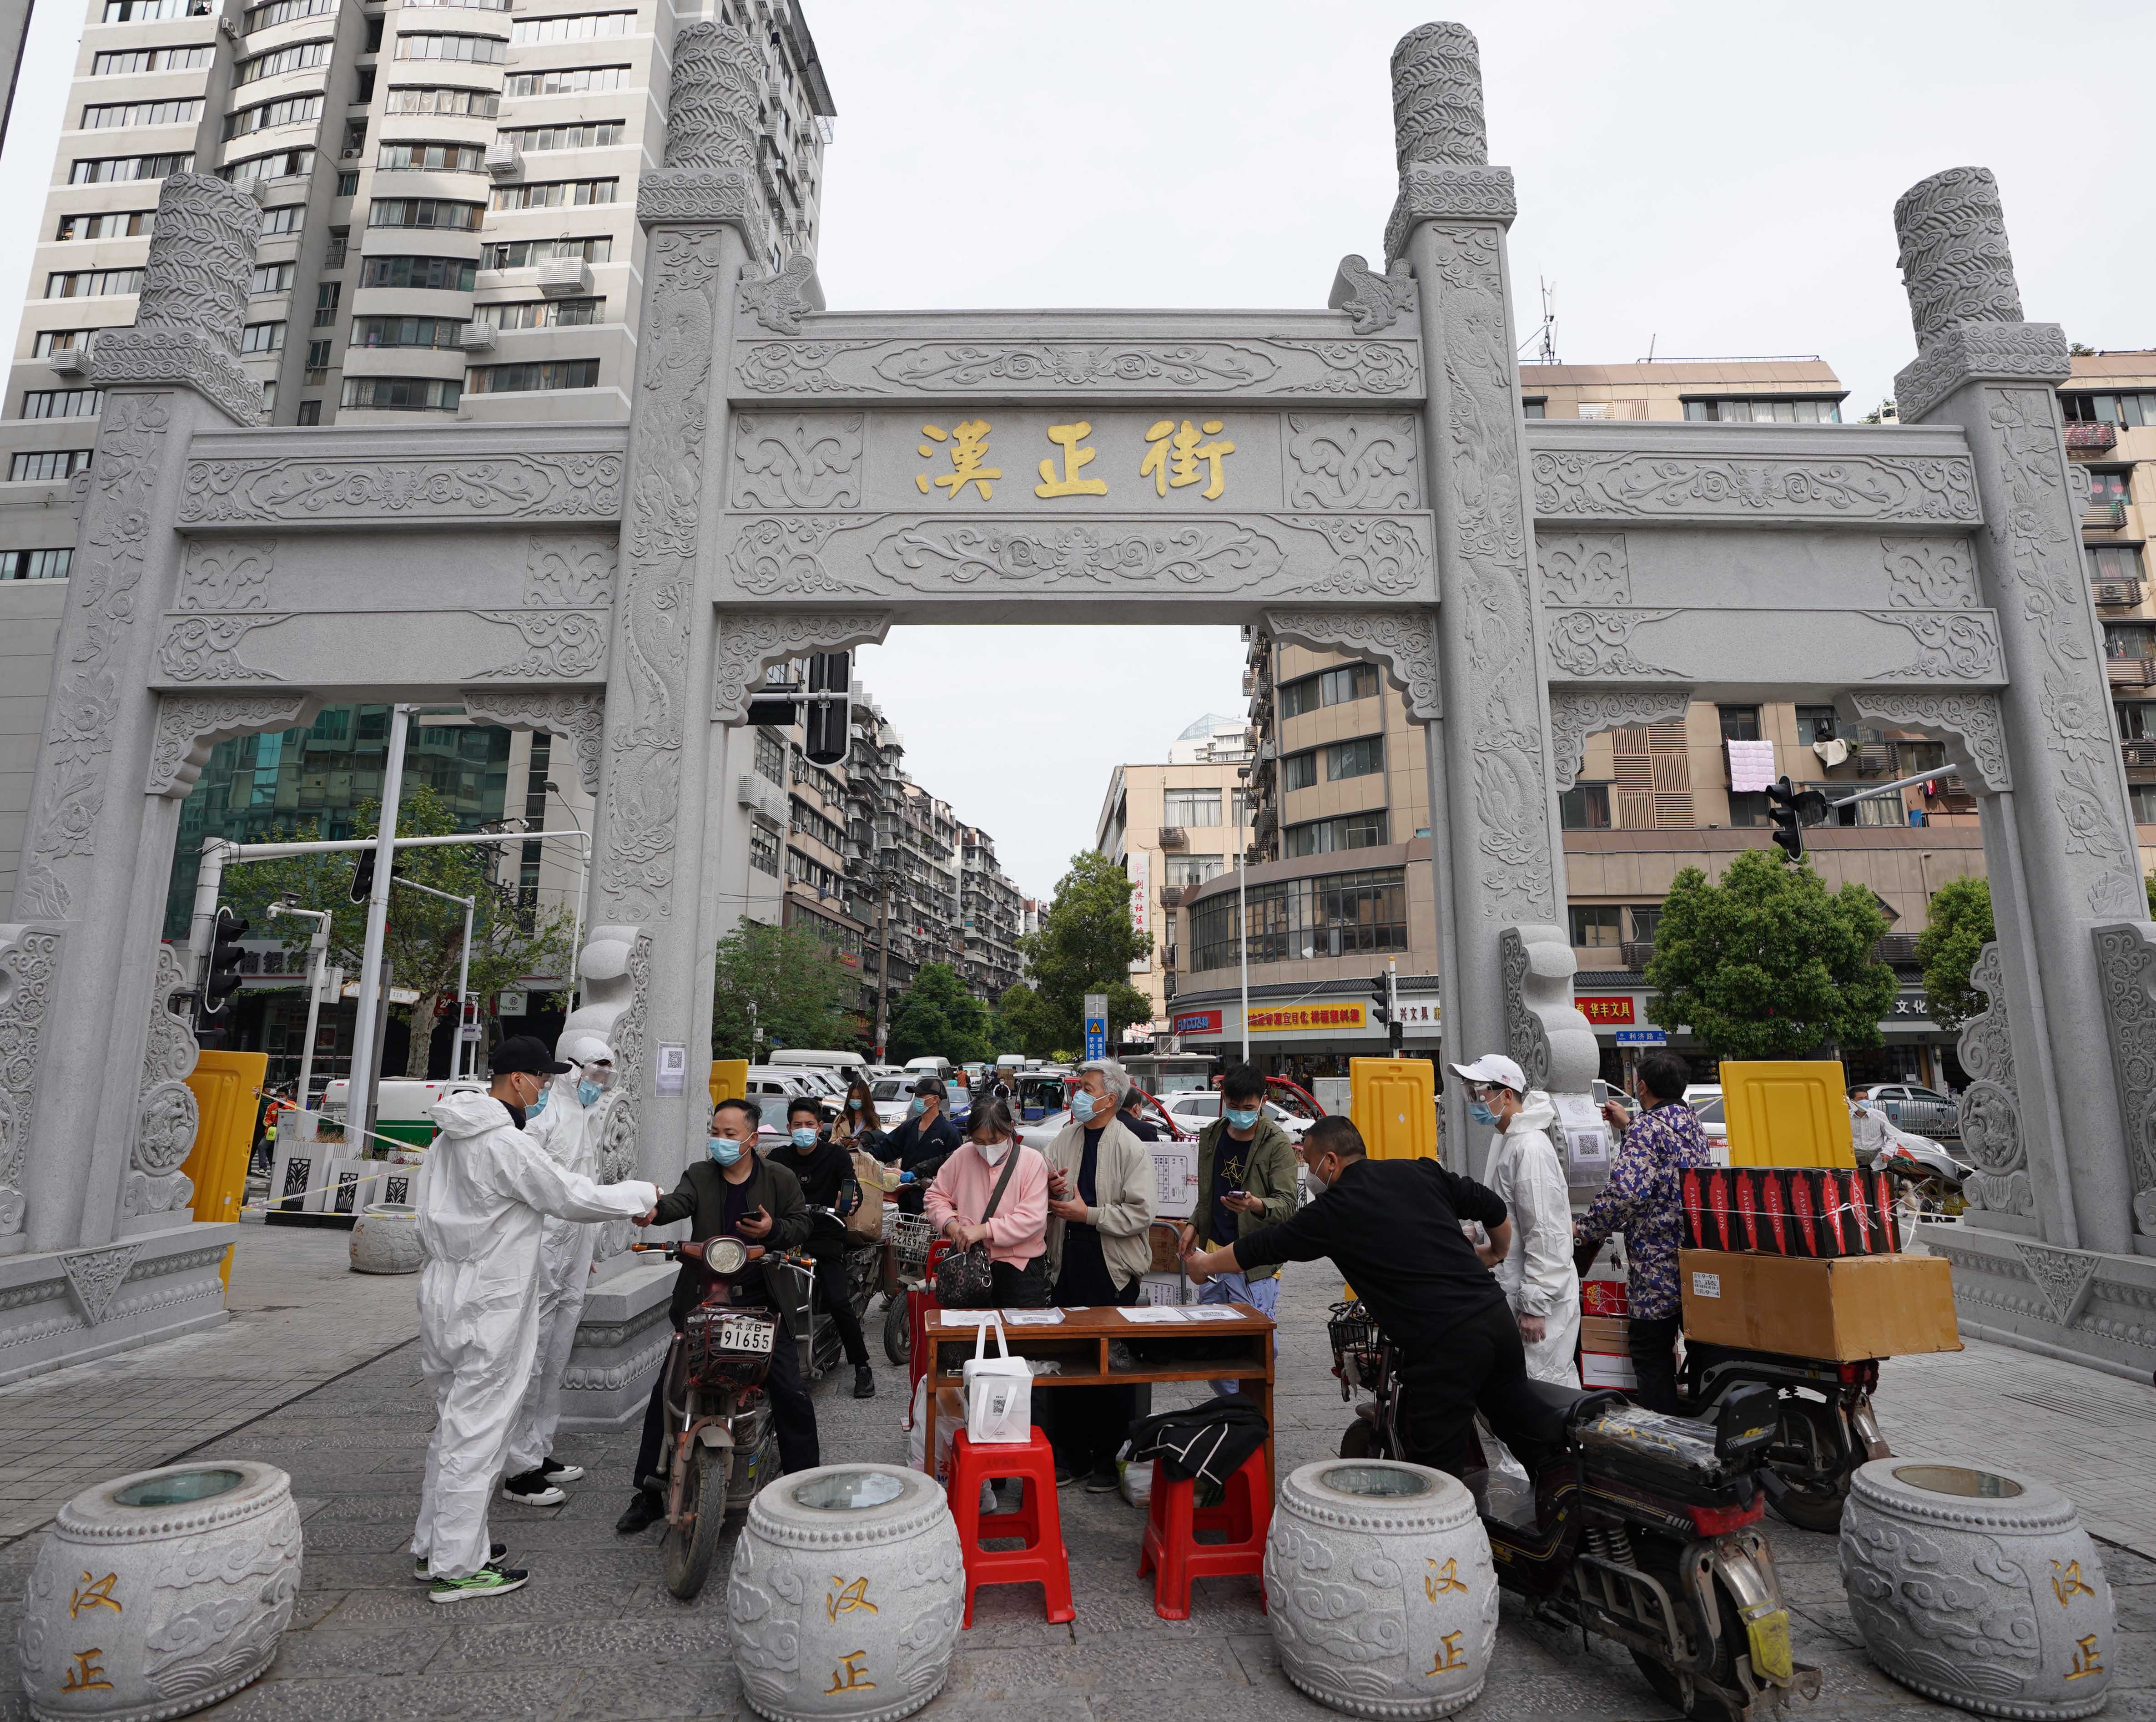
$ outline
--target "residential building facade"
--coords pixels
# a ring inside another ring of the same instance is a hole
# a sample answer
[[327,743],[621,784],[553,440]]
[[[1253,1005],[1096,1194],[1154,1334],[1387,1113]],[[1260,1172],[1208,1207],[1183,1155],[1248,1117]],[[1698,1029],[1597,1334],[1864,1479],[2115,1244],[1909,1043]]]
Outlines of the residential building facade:
[[626,419],[636,345],[644,238],[634,215],[639,174],[661,160],[670,47],[680,26],[705,16],[740,27],[765,53],[758,175],[772,244],[766,265],[814,250],[833,101],[798,0],[719,0],[677,9],[667,0],[90,0],[0,419],[0,556],[44,559],[20,578],[62,569],[72,537],[66,484],[88,461],[101,397],[86,381],[85,352],[100,330],[132,322],[162,178],[178,171],[212,172],[258,192],[264,213],[241,358],[262,389],[264,421],[280,425]]

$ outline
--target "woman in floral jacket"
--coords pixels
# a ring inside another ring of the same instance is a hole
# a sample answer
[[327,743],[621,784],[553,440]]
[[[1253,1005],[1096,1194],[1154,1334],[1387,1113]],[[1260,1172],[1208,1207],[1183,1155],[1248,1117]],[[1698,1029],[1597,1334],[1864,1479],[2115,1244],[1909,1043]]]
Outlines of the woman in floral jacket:
[[1677,1412],[1675,1349],[1682,1319],[1677,1264],[1681,1240],[1681,1185],[1684,1169],[1712,1164],[1712,1153],[1697,1116],[1681,1098],[1689,1075],[1683,1061],[1664,1051],[1642,1058],[1634,1089],[1643,1109],[1636,1118],[1617,1102],[1605,1104],[1604,1114],[1620,1139],[1608,1185],[1575,1227],[1575,1242],[1583,1248],[1598,1246],[1614,1231],[1623,1231],[1629,1256],[1630,1347],[1637,1378],[1635,1401],[1650,1410]]

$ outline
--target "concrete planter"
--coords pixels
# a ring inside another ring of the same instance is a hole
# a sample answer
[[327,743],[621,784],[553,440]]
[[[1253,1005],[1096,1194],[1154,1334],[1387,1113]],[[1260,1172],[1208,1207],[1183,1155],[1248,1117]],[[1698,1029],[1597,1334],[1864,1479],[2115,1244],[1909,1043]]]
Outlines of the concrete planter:
[[963,1607],[963,1570],[958,1536],[942,1488],[922,1473],[891,1466],[850,1464],[822,1467],[785,1477],[765,1488],[754,1500],[733,1555],[726,1592],[736,1661],[749,1706],[772,1722],[892,1722],[924,1707],[944,1686]]
[[406,1205],[382,1203],[368,1205],[354,1223],[350,1242],[350,1264],[353,1272],[379,1274],[416,1273],[423,1265],[424,1255],[416,1226],[416,1209]]
[[102,1483],[69,1502],[44,1541],[27,1587],[17,1639],[23,1682],[32,1714],[44,1722],[159,1722],[208,1706],[249,1683],[270,1666],[290,1615],[301,1570],[302,1532],[285,1473],[264,1463],[234,1459],[164,1468]]
[[1970,1460],[1873,1460],[1856,1472],[1841,1525],[1839,1563],[1851,1612],[1874,1659],[1891,1678],[1921,1694],[1980,1714],[2048,1722],[2089,1715],[2103,1706],[2112,1673],[2113,1602],[2096,1547],[2064,1494],[2046,1483],[2005,1476]]
[[1498,1616],[1497,1588],[1488,1540],[1468,1491],[1455,1479],[1435,1470],[1395,1461],[1330,1460],[1301,1467],[1282,1483],[1273,1517],[1265,1564],[1265,1601],[1283,1670],[1295,1686],[1322,1704],[1357,1716],[1419,1722],[1457,1712],[1480,1695],[1488,1671]]

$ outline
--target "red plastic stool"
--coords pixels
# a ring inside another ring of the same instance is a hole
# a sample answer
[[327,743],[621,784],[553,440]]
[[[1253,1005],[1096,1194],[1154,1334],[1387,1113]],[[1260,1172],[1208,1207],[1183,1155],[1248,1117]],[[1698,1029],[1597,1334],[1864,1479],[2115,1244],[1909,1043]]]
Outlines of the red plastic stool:
[[[1191,1584],[1195,1578],[1242,1575],[1261,1576],[1272,1504],[1265,1450],[1260,1446],[1225,1483],[1222,1504],[1212,1508],[1194,1509],[1194,1480],[1165,1478],[1160,1461],[1155,1460],[1147,1525],[1143,1538],[1138,1576],[1156,1573],[1156,1614],[1166,1620],[1189,1618]],[[1200,1530],[1225,1532],[1226,1543],[1199,1544],[1195,1534]]]
[[[963,1625],[971,1627],[975,1592],[981,1586],[1040,1582],[1045,1591],[1047,1622],[1065,1623],[1075,1619],[1067,1558],[1061,1540],[1053,1450],[1037,1425],[1026,1442],[974,1444],[962,1429],[952,1442],[948,1494],[961,1541],[965,1571],[966,1597]],[[1021,1478],[1027,1483],[1019,1512],[983,1515],[979,1509],[982,1484],[998,1478]],[[1024,1537],[1028,1545],[1020,1550],[989,1550],[981,1546],[985,1540]]]
[[939,1241],[931,1243],[925,1262],[925,1288],[908,1290],[909,1371],[907,1404],[909,1416],[912,1394],[929,1367],[926,1318],[928,1310],[942,1307],[935,1292],[937,1262],[952,1247],[948,1242]]

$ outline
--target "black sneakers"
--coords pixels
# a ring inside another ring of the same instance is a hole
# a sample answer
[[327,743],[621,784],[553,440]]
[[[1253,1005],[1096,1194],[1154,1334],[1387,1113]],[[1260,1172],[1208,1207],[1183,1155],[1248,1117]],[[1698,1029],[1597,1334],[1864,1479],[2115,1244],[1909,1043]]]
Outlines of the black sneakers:
[[[431,1581],[428,1560],[424,1557],[415,1556],[414,1581],[424,1582]],[[497,1542],[491,1544],[490,1550],[490,1564],[499,1565],[507,1553],[506,1545]]]
[[1096,1466],[1083,1483],[1085,1492],[1090,1493],[1106,1493],[1116,1492],[1120,1487],[1120,1476],[1112,1462],[1104,1462]]
[[585,1468],[578,1465],[564,1463],[548,1456],[542,1460],[536,1469],[551,1483],[564,1483],[582,1480],[586,1475]]
[[875,1392],[874,1372],[871,1365],[865,1362],[855,1366],[855,1380],[853,1396],[857,1399],[874,1398]]
[[491,1561],[476,1573],[462,1579],[442,1578],[433,1581],[430,1588],[430,1601],[439,1604],[451,1603],[475,1598],[503,1595],[522,1587],[529,1579],[526,1570],[505,1568]]
[[656,1490],[639,1489],[618,1519],[615,1529],[622,1535],[638,1535],[664,1519],[665,1509],[664,1497]]
[[543,1468],[535,1469],[503,1480],[502,1493],[506,1498],[534,1507],[545,1507],[561,1504],[567,1499],[567,1493],[550,1481]]

